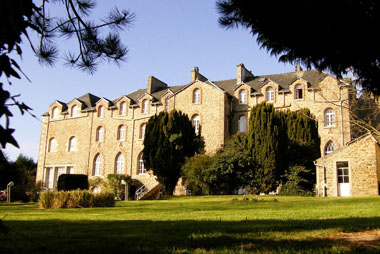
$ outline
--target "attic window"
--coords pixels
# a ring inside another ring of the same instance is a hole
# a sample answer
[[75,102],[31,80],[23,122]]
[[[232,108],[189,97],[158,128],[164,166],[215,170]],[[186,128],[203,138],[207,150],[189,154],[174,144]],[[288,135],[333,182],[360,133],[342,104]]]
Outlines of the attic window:
[[142,104],[141,113],[148,113],[148,100],[146,99],[142,101]]
[[303,89],[302,85],[299,84],[295,86],[295,90],[294,91],[295,95],[295,99],[302,99],[303,97]]
[[99,106],[98,108],[97,117],[99,118],[103,118],[104,116],[104,107],[103,106]]
[[246,104],[247,102],[247,95],[246,90],[240,90],[239,93],[239,103],[242,104]]
[[71,117],[78,117],[79,113],[79,109],[77,105],[73,105],[75,106],[72,106],[71,111]]
[[120,104],[119,115],[124,116],[126,115],[126,102],[121,102]]
[[58,107],[54,107],[52,110],[51,119],[57,119],[58,117]]
[[273,87],[268,87],[266,90],[266,101],[269,102],[274,102],[274,91]]

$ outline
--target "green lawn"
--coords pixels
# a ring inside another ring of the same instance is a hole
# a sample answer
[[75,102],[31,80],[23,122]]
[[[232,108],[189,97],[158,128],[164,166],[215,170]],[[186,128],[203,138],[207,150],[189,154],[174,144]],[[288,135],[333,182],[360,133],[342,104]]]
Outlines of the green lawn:
[[282,197],[259,197],[259,201],[243,201],[241,196],[210,196],[208,197],[194,197],[172,198],[168,200],[117,202],[115,208],[97,208],[41,210],[36,203],[28,204],[17,203],[13,204],[0,203],[0,218],[10,230],[8,234],[0,233],[1,239],[0,253],[206,253],[380,253],[379,243],[363,244],[349,242],[331,237],[341,232],[353,232],[380,229],[380,197],[350,198],[318,198]]

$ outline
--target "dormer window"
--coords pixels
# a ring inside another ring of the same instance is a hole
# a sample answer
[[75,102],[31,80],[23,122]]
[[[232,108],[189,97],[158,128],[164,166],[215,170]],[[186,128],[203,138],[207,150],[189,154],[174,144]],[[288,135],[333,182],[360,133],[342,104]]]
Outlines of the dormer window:
[[57,119],[58,117],[58,109],[59,111],[58,107],[54,107],[52,110],[51,119]]
[[273,87],[268,87],[266,90],[266,101],[269,102],[274,102],[274,91]]
[[193,90],[193,103],[200,103],[200,99],[201,93],[200,89],[197,88]]
[[303,99],[303,89],[302,85],[298,84],[299,85],[296,85],[294,90],[295,98],[296,99]]
[[72,118],[80,116],[79,115],[79,107],[77,105],[73,105],[75,106],[72,106],[71,111],[71,116]]
[[103,106],[99,106],[98,108],[97,117],[99,118],[103,118],[104,116],[104,107]]
[[144,113],[148,113],[148,102],[150,102],[146,99],[142,101],[142,104],[141,113],[146,114]]
[[167,97],[165,100],[165,111],[168,112],[169,112],[170,106],[169,102],[169,98]]
[[240,90],[239,93],[239,103],[242,104],[246,104],[247,102],[247,95],[246,90]]
[[126,106],[126,102],[121,102],[120,105],[119,111],[119,115],[124,116],[126,115],[126,111],[127,107]]

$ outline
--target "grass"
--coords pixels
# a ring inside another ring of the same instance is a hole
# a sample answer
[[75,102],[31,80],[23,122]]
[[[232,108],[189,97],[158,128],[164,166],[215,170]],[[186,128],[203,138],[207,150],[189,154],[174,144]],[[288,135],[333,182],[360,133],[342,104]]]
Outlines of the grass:
[[259,197],[259,201],[253,201],[251,196],[249,201],[243,201],[241,196],[209,196],[205,197],[174,197],[166,200],[117,202],[114,208],[59,209],[41,210],[36,203],[25,204],[19,203],[0,203],[0,218],[10,230],[8,234],[1,234],[0,253],[380,253],[379,245],[358,244],[331,237],[342,232],[353,232],[380,229],[380,197],[345,198],[279,197]]

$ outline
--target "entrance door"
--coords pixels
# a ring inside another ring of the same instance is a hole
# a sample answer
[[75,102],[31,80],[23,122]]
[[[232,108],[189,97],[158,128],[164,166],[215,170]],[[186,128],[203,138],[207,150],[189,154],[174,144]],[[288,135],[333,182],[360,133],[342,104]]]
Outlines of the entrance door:
[[350,184],[349,173],[348,162],[337,162],[337,166],[338,188],[338,196],[350,196]]

